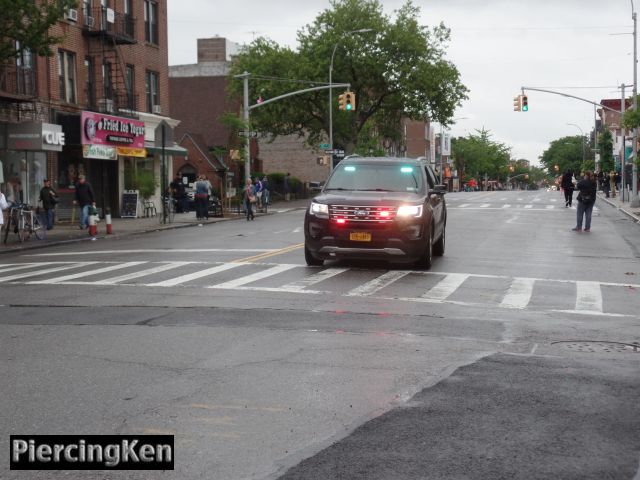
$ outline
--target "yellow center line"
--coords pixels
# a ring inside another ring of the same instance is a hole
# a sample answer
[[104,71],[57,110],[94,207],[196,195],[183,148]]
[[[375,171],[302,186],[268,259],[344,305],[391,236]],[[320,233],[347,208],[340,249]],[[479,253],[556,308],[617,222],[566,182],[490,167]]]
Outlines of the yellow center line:
[[280,249],[273,251],[260,254],[231,261],[231,263],[246,263],[258,261],[267,258],[291,252],[301,248],[304,246],[304,242],[299,244],[293,245]]

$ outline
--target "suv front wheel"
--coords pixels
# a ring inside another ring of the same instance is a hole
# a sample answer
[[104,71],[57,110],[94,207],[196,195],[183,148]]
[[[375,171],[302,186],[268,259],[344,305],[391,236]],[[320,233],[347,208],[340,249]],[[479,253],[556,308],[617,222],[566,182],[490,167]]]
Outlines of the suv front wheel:
[[308,250],[306,243],[304,246],[304,253],[306,264],[309,266],[322,266],[324,263],[324,261],[313,256],[313,254]]
[[429,229],[429,233],[427,239],[427,244],[425,248],[425,252],[423,253],[422,257],[417,260],[416,264],[419,268],[430,269],[432,265],[433,255],[433,225]]

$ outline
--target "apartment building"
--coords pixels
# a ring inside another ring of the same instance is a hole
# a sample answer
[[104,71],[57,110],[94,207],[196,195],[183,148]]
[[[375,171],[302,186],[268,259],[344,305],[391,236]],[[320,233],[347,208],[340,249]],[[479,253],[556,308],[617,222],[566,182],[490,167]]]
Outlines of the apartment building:
[[96,193],[98,206],[117,215],[121,212],[123,191],[135,186],[136,175],[140,172],[152,172],[158,182],[155,196],[158,201],[161,164],[165,164],[170,177],[172,156],[184,155],[186,151],[171,144],[166,147],[164,161],[155,142],[155,129],[163,120],[173,128],[179,123],[169,117],[167,0],[81,0],[78,9],[69,9],[64,18],[51,28],[50,33],[63,39],[55,48],[53,57],[39,57],[26,50],[11,64],[0,66],[0,187],[10,200],[37,205],[39,191],[45,178],[49,178],[62,199],[58,207],[59,217],[69,217],[78,175],[85,175]]

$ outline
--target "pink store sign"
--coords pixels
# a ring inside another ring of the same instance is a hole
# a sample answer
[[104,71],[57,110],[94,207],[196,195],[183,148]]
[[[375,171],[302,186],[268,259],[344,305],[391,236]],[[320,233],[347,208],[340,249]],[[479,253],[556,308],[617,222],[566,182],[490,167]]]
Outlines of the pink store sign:
[[142,121],[108,115],[92,112],[83,111],[81,116],[82,140],[82,145],[99,145],[121,147],[144,148],[145,125]]

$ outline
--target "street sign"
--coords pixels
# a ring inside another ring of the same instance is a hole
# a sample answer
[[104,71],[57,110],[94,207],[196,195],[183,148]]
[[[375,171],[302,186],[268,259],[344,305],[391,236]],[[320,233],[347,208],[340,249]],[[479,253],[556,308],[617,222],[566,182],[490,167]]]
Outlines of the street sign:
[[331,145],[327,143],[324,143],[320,144],[319,148],[324,150],[332,148],[331,147]]
[[253,131],[239,130],[238,132],[238,136],[241,137],[257,138],[258,137],[258,133],[257,131]]
[[329,154],[329,155],[334,154],[338,156],[340,156],[340,155],[344,157],[344,153],[345,154],[344,150],[336,149],[332,150],[324,150],[324,153]]

